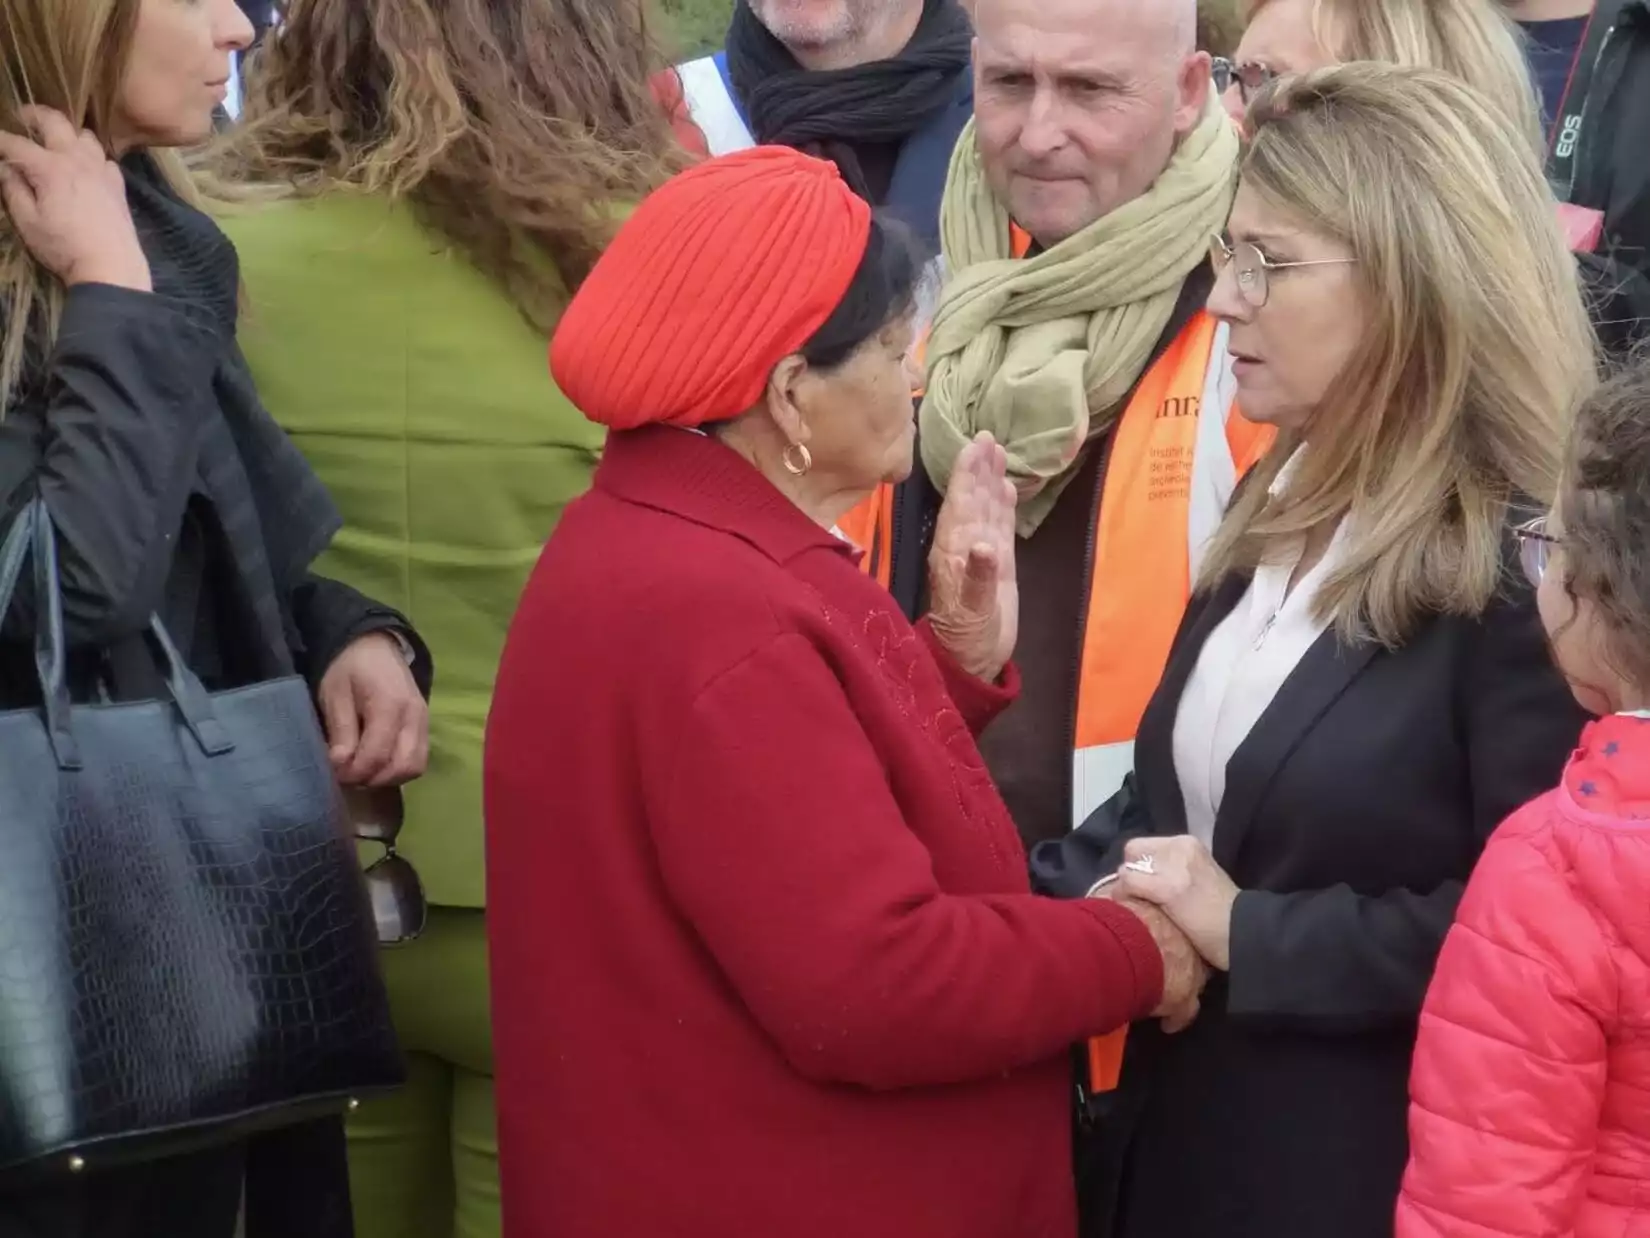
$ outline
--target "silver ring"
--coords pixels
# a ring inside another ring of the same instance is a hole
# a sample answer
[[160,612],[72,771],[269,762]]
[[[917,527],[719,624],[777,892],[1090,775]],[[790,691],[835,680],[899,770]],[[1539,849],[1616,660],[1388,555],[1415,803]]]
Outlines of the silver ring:
[[1121,867],[1125,869],[1147,875],[1155,875],[1155,865],[1153,855],[1147,854],[1135,860],[1127,862]]

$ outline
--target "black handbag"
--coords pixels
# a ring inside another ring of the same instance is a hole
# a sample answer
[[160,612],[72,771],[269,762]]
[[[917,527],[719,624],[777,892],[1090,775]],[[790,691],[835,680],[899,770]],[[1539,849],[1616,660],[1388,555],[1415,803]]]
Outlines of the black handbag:
[[9,1180],[168,1156],[351,1107],[351,1099],[402,1083],[404,1072],[380,975],[371,915],[307,684],[294,676],[210,695],[186,666],[157,618],[149,633],[167,680],[169,699],[117,704],[72,704],[66,682],[62,605],[52,519],[37,499],[18,518],[0,550],[0,620],[9,614],[19,574],[32,551],[40,708],[0,712],[0,1177]]

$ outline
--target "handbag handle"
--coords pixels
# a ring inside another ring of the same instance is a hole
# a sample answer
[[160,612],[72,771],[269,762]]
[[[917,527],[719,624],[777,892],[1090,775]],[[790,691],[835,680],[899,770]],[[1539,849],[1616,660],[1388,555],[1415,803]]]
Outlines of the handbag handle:
[[18,514],[0,550],[0,621],[10,614],[23,562],[33,554],[36,601],[34,659],[48,736],[59,769],[69,770],[81,769],[80,754],[69,722],[70,704],[66,680],[62,612],[50,518],[41,499],[30,500]]
[[[21,511],[0,550],[0,619],[9,614],[23,561],[32,552],[36,602],[34,657],[49,739],[60,770],[81,769],[81,761],[70,723],[71,703],[68,685],[61,587],[54,523],[43,500],[35,498]],[[198,678],[188,669],[157,614],[150,617],[149,633],[165,667],[167,690],[204,755],[213,756],[233,750],[233,742],[215,717],[210,698]]]

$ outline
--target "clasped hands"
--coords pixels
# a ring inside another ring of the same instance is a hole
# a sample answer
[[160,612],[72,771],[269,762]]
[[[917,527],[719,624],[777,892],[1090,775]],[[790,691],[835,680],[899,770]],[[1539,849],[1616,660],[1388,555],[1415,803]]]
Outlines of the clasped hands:
[[1116,880],[1094,894],[1123,904],[1143,920],[1162,954],[1164,966],[1164,999],[1154,1013],[1168,1032],[1179,1032],[1195,1020],[1210,970],[1230,970],[1230,919],[1239,890],[1201,841],[1186,836],[1134,838],[1125,845],[1124,864]]

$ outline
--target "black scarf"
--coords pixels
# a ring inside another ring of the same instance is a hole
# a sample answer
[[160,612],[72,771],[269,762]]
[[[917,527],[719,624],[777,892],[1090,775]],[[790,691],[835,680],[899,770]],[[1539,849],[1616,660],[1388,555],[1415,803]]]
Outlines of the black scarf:
[[959,76],[970,71],[972,31],[969,19],[956,0],[927,0],[917,31],[897,57],[845,69],[814,72],[802,68],[787,48],[760,23],[745,0],[737,1],[727,41],[727,60],[732,88],[758,143],[788,146],[833,160],[855,192],[870,197],[854,144],[898,143],[928,123],[953,100]]
[[129,205],[152,275],[154,292],[184,303],[214,326],[222,345],[213,383],[222,417],[208,422],[199,456],[197,489],[211,502],[218,534],[232,561],[240,599],[258,626],[256,654],[266,677],[293,673],[293,653],[301,647],[287,602],[342,523],[328,493],[295,446],[262,406],[247,366],[235,342],[239,288],[238,257],[231,242],[209,217],[183,202],[167,187],[150,157],[138,153],[121,161]]

